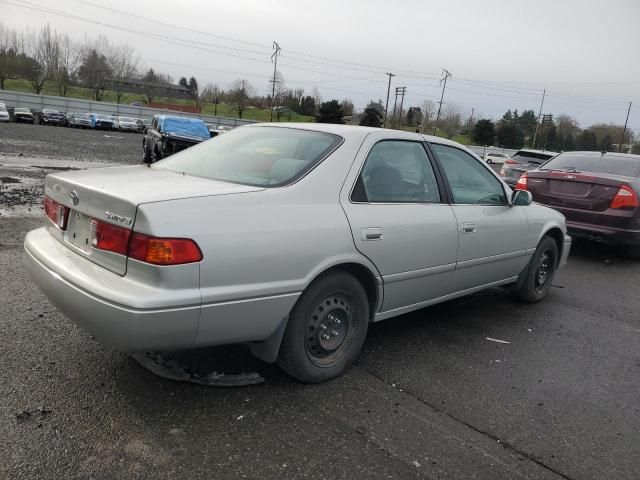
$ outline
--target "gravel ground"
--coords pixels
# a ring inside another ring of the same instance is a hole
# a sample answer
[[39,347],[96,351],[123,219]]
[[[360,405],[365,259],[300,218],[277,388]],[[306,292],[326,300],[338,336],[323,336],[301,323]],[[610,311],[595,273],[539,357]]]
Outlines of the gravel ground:
[[142,138],[141,134],[74,129],[59,127],[9,123],[0,123],[0,153],[9,156],[43,157],[57,159],[84,161],[101,161],[132,164],[141,162]]
[[[0,218],[0,479],[118,479],[298,478],[581,479],[640,479],[640,264],[619,256],[615,249],[577,242],[566,268],[559,272],[548,298],[538,305],[523,305],[498,288],[372,325],[358,363],[341,378],[319,385],[300,385],[274,367],[256,360],[241,346],[203,349],[175,356],[195,373],[256,371],[266,382],[245,388],[213,388],[162,379],[145,370],[131,358],[101,344],[67,320],[37,291],[21,263],[24,233],[42,223],[38,217]],[[47,167],[74,166],[73,159],[56,158]],[[73,132],[80,145],[97,132]],[[40,132],[62,129],[24,126]],[[1,170],[0,177],[16,177]],[[493,343],[487,337],[509,342]]]

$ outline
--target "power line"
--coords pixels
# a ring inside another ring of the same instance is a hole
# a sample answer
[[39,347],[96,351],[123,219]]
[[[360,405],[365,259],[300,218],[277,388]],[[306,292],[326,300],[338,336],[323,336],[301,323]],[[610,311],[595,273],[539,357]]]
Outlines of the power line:
[[539,113],[536,124],[536,128],[534,134],[533,143],[532,141],[533,148],[535,148],[537,136],[538,134],[538,129],[539,125],[545,98],[546,90],[543,90],[542,99],[541,101]]

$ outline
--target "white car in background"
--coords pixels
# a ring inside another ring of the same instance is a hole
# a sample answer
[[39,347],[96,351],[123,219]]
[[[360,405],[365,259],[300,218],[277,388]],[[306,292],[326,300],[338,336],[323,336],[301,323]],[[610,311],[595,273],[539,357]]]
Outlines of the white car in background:
[[487,152],[484,157],[485,162],[488,164],[503,164],[507,161],[506,160],[510,158],[506,153],[496,152]]
[[0,122],[8,122],[10,121],[10,117],[8,112],[4,103],[0,103]]

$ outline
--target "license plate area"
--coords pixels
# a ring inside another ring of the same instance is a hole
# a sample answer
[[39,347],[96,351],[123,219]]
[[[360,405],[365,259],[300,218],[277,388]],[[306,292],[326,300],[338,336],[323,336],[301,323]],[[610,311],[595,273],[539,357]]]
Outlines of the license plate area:
[[90,223],[90,217],[79,212],[71,210],[69,214],[67,232],[67,241],[73,245],[81,249],[86,252],[90,252],[91,248]]

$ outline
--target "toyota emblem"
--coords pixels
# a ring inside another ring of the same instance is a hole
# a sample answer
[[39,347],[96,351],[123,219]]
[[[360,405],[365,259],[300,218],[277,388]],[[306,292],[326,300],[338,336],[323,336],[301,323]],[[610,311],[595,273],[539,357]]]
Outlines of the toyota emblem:
[[72,202],[74,206],[78,204],[79,202],[79,197],[76,191],[75,190],[71,192],[70,197]]

